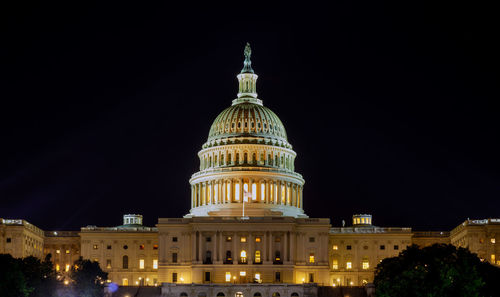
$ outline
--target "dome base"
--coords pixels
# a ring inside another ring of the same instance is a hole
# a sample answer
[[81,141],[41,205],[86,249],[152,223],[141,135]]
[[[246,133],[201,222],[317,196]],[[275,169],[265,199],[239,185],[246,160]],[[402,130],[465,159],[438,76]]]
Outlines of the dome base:
[[309,217],[304,213],[302,209],[295,207],[283,205],[271,205],[259,203],[245,203],[244,215],[242,204],[238,203],[229,203],[227,204],[220,204],[208,205],[192,208],[189,214],[185,215],[186,218],[193,217],[242,217],[243,215],[249,217],[284,217],[305,218]]

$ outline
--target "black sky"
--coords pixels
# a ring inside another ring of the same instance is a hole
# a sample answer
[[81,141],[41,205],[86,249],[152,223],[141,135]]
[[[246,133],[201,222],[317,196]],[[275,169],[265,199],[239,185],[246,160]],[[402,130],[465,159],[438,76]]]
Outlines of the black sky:
[[244,43],[251,42],[253,67],[259,76],[258,93],[264,104],[276,112],[286,126],[289,140],[298,154],[296,170],[306,178],[304,200],[306,213],[312,217],[329,217],[335,226],[355,213],[372,213],[377,226],[409,226],[419,230],[449,230],[467,218],[500,217],[500,146],[497,141],[500,122],[498,115],[500,52],[497,42],[500,25],[494,9],[477,3],[404,1],[394,3],[342,1],[331,2],[329,7],[305,3],[297,7],[290,2],[261,6],[248,1],[243,6],[187,3],[186,7],[132,3],[31,3],[18,1],[1,9],[0,74],[0,122],[2,129],[0,145],[0,217],[26,219],[44,229],[75,229],[88,225],[112,226],[120,224],[122,213],[142,213],[148,226],[155,224],[158,217],[180,217],[190,209],[189,176],[198,170],[197,152],[206,139],[211,122],[237,95],[236,75],[242,67]]

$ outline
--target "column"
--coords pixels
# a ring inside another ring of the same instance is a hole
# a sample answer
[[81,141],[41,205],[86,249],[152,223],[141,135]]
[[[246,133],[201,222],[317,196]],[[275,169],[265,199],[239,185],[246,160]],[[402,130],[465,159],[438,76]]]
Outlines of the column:
[[222,255],[223,249],[223,239],[224,237],[222,231],[220,231],[219,234],[219,239],[218,237],[219,242],[219,246],[218,261],[222,261],[223,257]]
[[221,182],[221,188],[222,186],[221,193],[221,198],[220,203],[223,204],[226,202],[226,191],[227,187],[226,182],[228,181],[224,180],[222,181]]
[[197,248],[197,244],[196,231],[192,232],[191,231],[190,237],[192,245],[191,257],[191,261],[194,262],[197,260],[197,254],[196,252]]
[[212,254],[212,260],[214,264],[217,260],[218,262],[218,231],[215,231],[214,238],[214,250]]
[[261,246],[263,247],[262,252],[262,260],[263,262],[268,261],[268,259],[267,254],[268,256],[267,247],[268,241],[267,236],[268,238],[268,232],[265,232],[263,237],[262,240],[263,241]]
[[253,239],[252,233],[250,231],[248,238],[249,242],[248,247],[249,252],[247,256],[247,260],[249,264],[252,264],[252,262],[254,258],[254,252],[255,248],[254,247],[255,243]]
[[290,261],[292,261],[292,264],[295,264],[295,252],[296,236],[295,232],[291,232],[290,235],[291,238],[290,243]]
[[198,256],[197,260],[201,262],[202,260],[202,233],[200,232],[198,232]]
[[273,248],[272,250],[274,240],[273,235],[273,234],[274,233],[270,232],[269,250],[270,261],[273,262],[274,260],[274,253]]
[[283,262],[284,264],[287,260],[288,261],[288,234],[287,230],[284,234],[283,243],[284,241],[283,248]]
[[232,237],[233,247],[232,255],[233,263],[235,262],[233,261],[237,261],[239,255],[238,254],[236,243],[237,238],[236,237],[236,232],[234,232]]

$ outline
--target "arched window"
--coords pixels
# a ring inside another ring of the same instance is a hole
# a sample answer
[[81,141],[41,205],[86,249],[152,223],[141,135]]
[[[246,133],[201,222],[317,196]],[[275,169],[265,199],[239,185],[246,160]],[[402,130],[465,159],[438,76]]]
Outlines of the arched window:
[[235,163],[238,164],[239,164],[239,153],[236,153],[236,158]]
[[291,294],[291,297],[297,297],[300,295],[298,293],[294,292]]
[[128,269],[128,256],[126,255],[124,255],[122,259],[123,260],[122,267],[124,269]]
[[189,295],[187,293],[183,292],[181,294],[180,292],[180,297],[186,297]]
[[247,263],[247,254],[245,250],[242,250],[240,253],[240,263],[244,264]]
[[272,297],[278,297],[281,295],[277,292],[274,292],[272,295]]
[[218,292],[216,296],[219,297],[225,297],[225,294],[223,292],[219,292],[219,294]]
[[253,296],[256,297],[262,297],[262,294],[260,292],[256,292],[256,294],[255,292]]
[[252,162],[252,164],[257,164],[257,160],[256,153],[253,153]]
[[232,160],[231,159],[231,153],[228,153],[228,156],[226,160],[226,165],[229,165],[230,164]]
[[244,158],[243,162],[244,164],[248,164],[249,163],[248,160],[248,154],[246,151],[244,154]]

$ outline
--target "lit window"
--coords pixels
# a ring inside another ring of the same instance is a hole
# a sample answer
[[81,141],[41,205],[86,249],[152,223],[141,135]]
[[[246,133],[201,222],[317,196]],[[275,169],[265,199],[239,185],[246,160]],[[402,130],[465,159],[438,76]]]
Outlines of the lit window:
[[107,269],[111,269],[111,259],[107,259],[107,264],[106,265]]
[[56,264],[56,271],[59,271],[60,269],[60,265],[58,264]]
[[225,280],[226,282],[230,282],[231,280],[231,273],[230,272],[226,272],[225,275]]
[[158,244],[154,244],[153,246],[153,250],[158,250]]
[[141,244],[139,247],[140,250],[144,250],[145,247],[144,244]]
[[315,257],[314,253],[311,253],[309,256],[309,263],[314,263],[315,261]]
[[491,254],[491,263],[494,264],[495,264],[496,259],[495,254]]
[[94,250],[97,250],[98,249],[98,245],[94,244],[93,247]]
[[333,260],[332,265],[332,269],[337,270],[338,268],[338,260]]
[[68,250],[66,250],[65,253],[68,254],[71,252]]
[[347,270],[348,269],[352,269],[352,262],[347,262],[346,265]]
[[261,253],[258,249],[256,252],[255,250],[255,263],[261,263]]
[[491,238],[490,241],[493,245],[494,244],[496,243],[496,239],[495,238]]
[[127,278],[123,278],[122,281],[122,285],[124,286],[128,286],[128,279]]
[[59,249],[55,251],[57,252],[55,253],[60,254],[60,250]]
[[140,269],[144,269],[144,265],[145,267],[144,263],[144,259],[140,259],[139,262],[139,267]]
[[254,277],[257,282],[260,283],[261,279],[261,274],[259,273],[255,273],[255,276]]
[[240,276],[246,276],[246,271],[240,271]]
[[158,269],[158,261],[159,260],[155,259],[153,261],[153,269]]
[[240,242],[245,243],[246,241],[246,237],[241,237],[240,240]]
[[337,245],[333,245],[333,250],[338,250],[338,246]]
[[362,282],[363,285],[365,285],[369,282],[365,279],[363,279]]
[[261,243],[261,237],[256,237],[255,240],[255,242],[259,243],[260,241]]
[[70,266],[71,265],[67,264],[65,266],[65,271],[68,272],[70,268]]
[[247,258],[245,257],[247,257],[245,249],[244,251],[243,249],[240,253],[240,261],[241,263],[245,263],[247,262]]
[[363,261],[362,264],[362,269],[369,269],[369,262],[367,261]]
[[232,241],[232,237],[231,236],[227,236],[226,238],[226,242],[231,242]]

